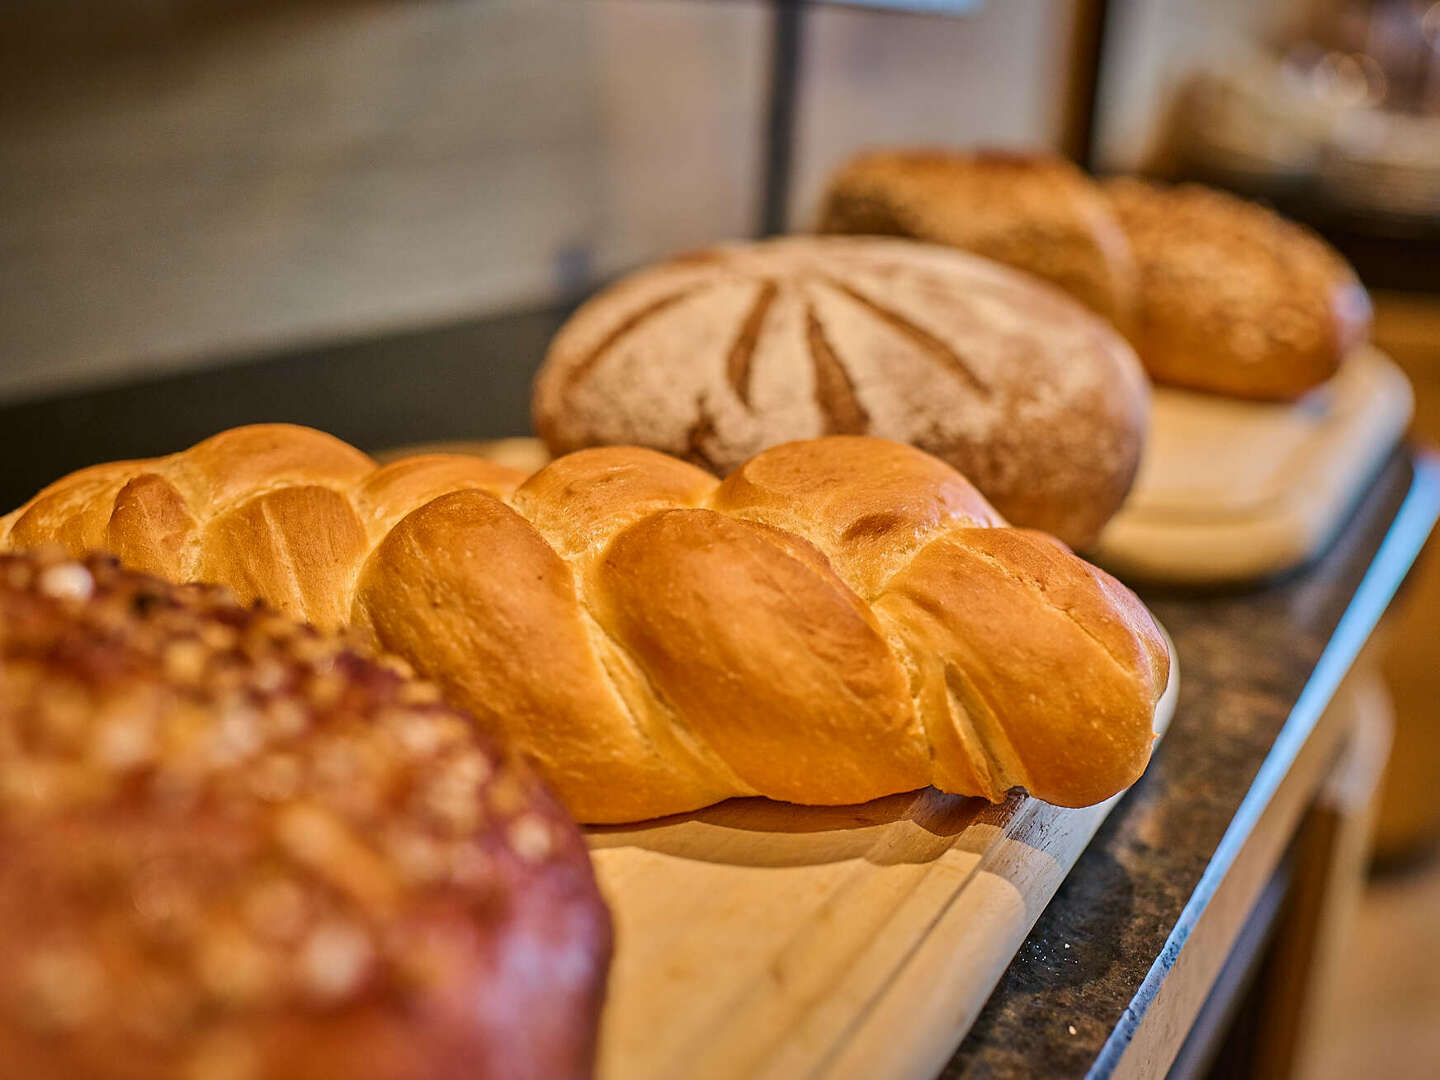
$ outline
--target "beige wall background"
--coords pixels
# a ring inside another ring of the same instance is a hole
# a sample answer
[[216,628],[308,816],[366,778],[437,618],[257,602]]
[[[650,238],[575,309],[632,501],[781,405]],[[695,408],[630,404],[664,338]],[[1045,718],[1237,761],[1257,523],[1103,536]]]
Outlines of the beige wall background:
[[[759,159],[769,59],[770,7],[750,0],[338,0],[285,3],[267,0],[58,0],[53,5],[0,15],[0,401],[57,392],[309,341],[325,341],[535,305],[674,250],[751,232],[758,217]],[[874,143],[995,141],[1053,146],[1060,138],[1073,0],[994,0],[960,18],[810,8],[791,219],[804,226],[827,171],[856,148]]]
[[220,355],[537,303],[591,272],[602,273],[662,251],[745,229],[753,216],[754,128],[763,80],[763,9],[756,4],[589,2],[373,3],[260,9],[160,46],[130,42],[6,110],[0,148],[0,357],[0,394],[26,393],[194,363]]
[[998,143],[1015,146],[1057,147],[1062,140],[1075,20],[1083,4],[1077,0],[992,0],[965,17],[914,16],[842,7],[817,7],[810,11],[797,135],[797,155],[791,211],[792,228],[805,228],[812,219],[827,175],[857,149],[873,145]]

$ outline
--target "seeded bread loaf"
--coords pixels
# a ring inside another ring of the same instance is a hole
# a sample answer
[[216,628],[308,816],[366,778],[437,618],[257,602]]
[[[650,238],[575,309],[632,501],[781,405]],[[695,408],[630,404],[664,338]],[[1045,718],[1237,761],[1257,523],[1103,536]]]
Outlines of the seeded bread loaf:
[[0,956],[0,1058],[5,1076],[35,1080],[572,1080],[589,1076],[609,945],[609,927],[578,831],[528,768],[497,753],[466,716],[441,703],[435,686],[412,677],[399,662],[373,663],[347,642],[269,611],[241,608],[221,588],[168,585],[95,556],[76,562],[55,554],[0,556]]

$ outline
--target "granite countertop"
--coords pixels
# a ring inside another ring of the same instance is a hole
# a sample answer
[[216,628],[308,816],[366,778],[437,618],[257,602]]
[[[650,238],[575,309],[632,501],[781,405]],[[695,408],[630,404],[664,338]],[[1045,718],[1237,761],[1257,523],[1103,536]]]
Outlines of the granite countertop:
[[[1282,770],[1370,631],[1434,522],[1439,482],[1433,462],[1418,471],[1408,452],[1395,452],[1336,541],[1316,564],[1268,586],[1211,593],[1141,587],[1141,596],[1171,633],[1179,659],[1180,694],[1173,721],[1146,774],[1114,809],[1030,933],[941,1078],[1029,1077],[1041,1062],[1047,1077],[1105,1076],[1123,1050],[1214,882],[1201,880],[1233,822],[1232,839],[1243,839],[1242,805],[1255,791],[1263,765],[1272,776]],[[1284,728],[1290,745],[1276,748]]]
[[[1412,561],[1435,516],[1436,470],[1397,450],[1329,552],[1314,565],[1280,582],[1245,590],[1207,593],[1141,588],[1141,594],[1174,637],[1182,676],[1176,716],[1146,775],[1116,807],[1039,920],[942,1077],[978,1077],[1103,1075],[1119,1056],[1222,866],[1215,856],[1244,823],[1246,811],[1304,736]],[[530,375],[565,311],[549,309],[269,357],[38,401],[0,404],[0,506],[7,510],[62,473],[93,462],[168,452],[235,424],[265,420],[310,423],[372,451],[406,443],[526,434]]]

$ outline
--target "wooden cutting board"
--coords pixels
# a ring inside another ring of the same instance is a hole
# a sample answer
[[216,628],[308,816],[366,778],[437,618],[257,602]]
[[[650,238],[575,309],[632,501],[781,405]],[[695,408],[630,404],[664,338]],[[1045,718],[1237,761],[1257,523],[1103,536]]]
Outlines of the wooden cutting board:
[[1300,566],[1323,551],[1407,427],[1414,402],[1408,380],[1396,365],[1375,349],[1368,348],[1351,355],[1331,382],[1292,405],[1259,403],[1166,388],[1155,388],[1150,429],[1137,482],[1123,508],[1106,528],[1091,557],[1123,578],[1199,584],[1256,580]]
[[[1094,807],[1064,810],[1016,793],[999,806],[925,789],[853,807],[805,807],[740,798],[696,813],[631,825],[587,828],[594,866],[616,923],[616,949],[602,1022],[598,1080],[930,1080],[959,1042],[1039,915],[1119,796]],[[532,470],[545,463],[543,446],[530,439],[436,444],[391,450],[386,460],[430,450],[469,453]],[[1171,678],[1155,715],[1161,733],[1173,714],[1179,674],[1172,644]]]
[[[1038,916],[1116,800],[1080,810],[1060,809],[1016,793],[1000,806],[926,790],[851,807],[801,807],[754,799],[733,800],[697,813],[632,825],[588,829],[594,864],[615,918],[617,947],[602,1024],[599,1080],[794,1080],[805,1077],[903,1080],[932,1077],[962,1037]],[[1172,674],[1155,722],[1162,732],[1173,711],[1178,679],[1172,650]]]

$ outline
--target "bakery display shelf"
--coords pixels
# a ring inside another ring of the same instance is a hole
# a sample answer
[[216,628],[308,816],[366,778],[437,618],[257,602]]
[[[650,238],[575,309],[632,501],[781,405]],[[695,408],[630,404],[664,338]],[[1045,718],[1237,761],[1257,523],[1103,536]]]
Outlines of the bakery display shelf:
[[[1140,593],[1171,633],[1184,675],[1172,723],[1146,774],[1108,814],[1004,971],[955,1053],[938,1073],[943,1079],[1029,1077],[1039,1069],[1056,1078],[1114,1074],[1132,1052],[1154,1065],[1177,1051],[1243,918],[1247,898],[1274,848],[1256,848],[1256,837],[1284,838],[1284,822],[1276,820],[1319,782],[1312,764],[1334,748],[1336,735],[1319,717],[1331,690],[1407,571],[1435,518],[1440,500],[1440,466],[1406,448],[1394,450],[1345,516],[1336,539],[1305,568],[1263,588],[1209,592],[1152,584]],[[524,432],[530,369],[515,356],[539,357],[566,310],[545,309],[282,354],[41,400],[13,402],[0,409],[0,446],[13,464],[0,479],[12,506],[64,471],[100,460],[165,453],[231,425],[257,419],[290,420],[332,430],[368,449]],[[1186,994],[1160,993],[1171,980],[1190,987]]]

